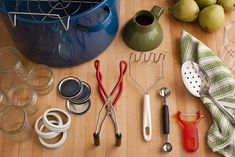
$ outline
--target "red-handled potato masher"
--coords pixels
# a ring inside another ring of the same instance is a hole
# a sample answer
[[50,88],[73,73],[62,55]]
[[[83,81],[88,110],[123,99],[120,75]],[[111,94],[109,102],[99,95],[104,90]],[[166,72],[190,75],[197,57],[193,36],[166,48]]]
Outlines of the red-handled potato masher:
[[[204,116],[200,112],[194,113],[181,113],[179,110],[178,113],[176,115],[177,120],[181,123],[184,129],[184,146],[185,150],[189,152],[193,152],[197,150],[199,147],[198,133],[198,129],[197,126],[199,122]],[[196,119],[192,121],[188,121],[184,120],[181,118],[183,116],[196,116]]]
[[[98,60],[96,60],[94,64],[96,71],[96,76],[98,84],[98,89],[100,96],[104,103],[99,113],[97,122],[96,129],[95,133],[93,135],[95,147],[100,145],[100,136],[103,125],[109,115],[112,120],[114,125],[115,131],[116,142],[116,146],[120,146],[121,145],[121,141],[122,135],[119,130],[118,121],[117,115],[115,110],[114,107],[120,97],[123,90],[123,77],[127,69],[127,62],[125,61],[121,61],[119,65],[120,69],[120,75],[118,81],[110,94],[108,95],[103,86],[102,81],[102,75],[100,71],[100,61]],[[101,119],[102,113],[105,112],[106,110],[105,116]],[[115,93],[116,95],[116,96],[113,100],[111,99]]]

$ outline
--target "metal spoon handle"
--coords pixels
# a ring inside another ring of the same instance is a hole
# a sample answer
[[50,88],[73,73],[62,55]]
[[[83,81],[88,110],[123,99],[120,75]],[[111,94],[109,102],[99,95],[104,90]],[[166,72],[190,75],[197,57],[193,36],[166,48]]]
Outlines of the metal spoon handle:
[[205,96],[212,101],[220,110],[224,113],[231,122],[232,123],[235,125],[235,116],[231,114],[228,110],[215,99],[210,95]]

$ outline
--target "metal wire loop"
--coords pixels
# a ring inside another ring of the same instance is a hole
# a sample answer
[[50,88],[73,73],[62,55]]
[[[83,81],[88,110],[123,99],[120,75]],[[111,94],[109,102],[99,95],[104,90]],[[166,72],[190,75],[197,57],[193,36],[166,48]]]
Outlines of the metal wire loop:
[[[148,57],[146,55],[148,54],[144,53],[140,53],[138,58],[136,53],[131,53],[129,57],[129,75],[132,81],[146,94],[150,92],[156,85],[160,80],[164,78],[164,67],[165,53],[161,53],[157,56],[159,57],[157,59],[156,54],[151,52]],[[143,55],[144,55],[144,62],[148,63],[152,58],[153,63],[158,63],[161,59],[161,69],[160,76],[149,88],[145,89],[140,83],[136,81],[132,74],[132,64],[136,62],[140,62]]]
[[165,59],[165,53],[160,53],[157,59],[156,58],[156,54],[154,54],[154,62],[159,62],[162,57],[163,62]]
[[17,25],[17,17],[18,15],[27,16],[31,16],[32,19],[36,21],[44,21],[48,18],[54,18],[59,20],[66,31],[69,29],[69,25],[71,16],[76,14],[80,12],[79,11],[83,4],[90,4],[90,8],[91,7],[99,3],[99,1],[89,0],[37,0],[10,0],[14,5],[13,10],[12,8],[12,4],[9,3],[9,0],[0,0],[0,7],[6,11],[7,12],[11,22],[14,27]]
[[152,51],[148,57],[148,58],[147,60],[147,55],[145,53],[144,58],[144,62],[149,62],[153,56],[154,58],[155,56],[155,55]]

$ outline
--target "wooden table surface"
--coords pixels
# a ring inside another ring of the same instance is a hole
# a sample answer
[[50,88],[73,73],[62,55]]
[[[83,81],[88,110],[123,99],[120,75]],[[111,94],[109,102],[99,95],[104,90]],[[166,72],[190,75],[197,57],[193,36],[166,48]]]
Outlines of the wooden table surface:
[[[152,138],[151,142],[145,142],[142,135],[142,108],[143,94],[135,84],[131,80],[127,73],[124,78],[124,91],[116,107],[118,115],[120,129],[123,135],[121,147],[115,147],[114,129],[110,119],[104,125],[101,141],[101,146],[97,147],[93,146],[93,139],[92,135],[95,129],[97,117],[102,104],[97,91],[97,82],[95,77],[94,60],[75,67],[58,69],[52,68],[55,75],[55,86],[63,78],[70,75],[75,76],[89,83],[92,88],[92,105],[90,109],[86,114],[79,116],[71,114],[72,120],[72,124],[68,134],[68,138],[65,144],[60,148],[53,150],[46,149],[40,145],[35,133],[32,138],[22,143],[16,143],[8,140],[6,136],[0,135],[0,157],[14,157],[18,156],[27,157],[35,156],[46,157],[59,157],[63,156],[70,157],[74,156],[79,157],[141,157],[146,156],[150,157],[167,156],[184,157],[188,156],[195,157],[204,157],[208,156],[213,157],[221,156],[211,151],[207,144],[207,133],[208,129],[212,123],[211,116],[201,101],[197,98],[192,96],[184,86],[181,79],[180,66],[180,54],[179,41],[182,29],[194,35],[216,52],[220,51],[223,41],[223,28],[214,33],[207,33],[200,28],[197,23],[188,24],[177,21],[168,13],[168,8],[173,4],[166,0],[121,0],[120,15],[120,29],[115,39],[109,47],[98,58],[101,62],[101,69],[104,75],[103,80],[104,85],[110,91],[116,82],[119,74],[118,64],[121,59],[128,60],[129,54],[134,51],[129,48],[123,43],[120,32],[127,20],[131,18],[136,12],[142,9],[146,9],[150,10],[156,4],[161,6],[166,10],[160,19],[160,22],[164,32],[164,40],[160,47],[154,50],[155,53],[166,52],[167,56],[165,62],[164,73],[165,77],[150,94],[151,98],[152,123],[153,127]],[[199,124],[199,137],[200,147],[195,153],[187,153],[183,148],[183,131],[181,127],[173,116],[178,110],[185,112],[192,112],[201,111],[206,117]],[[158,94],[158,90],[165,85],[171,89],[172,93],[169,98],[170,116],[171,126],[170,141],[173,146],[173,151],[169,153],[162,153],[161,146],[163,141],[161,129],[161,98]],[[54,107],[65,109],[65,100],[58,95],[55,87],[50,94],[40,97],[38,102],[40,107],[39,111],[30,119],[33,126],[36,118],[42,114],[46,109]],[[147,86],[160,76],[151,68],[146,68],[146,65],[139,68],[135,68],[135,76]],[[15,47],[1,20],[0,19],[0,47],[11,46]],[[226,22],[234,20],[235,16],[235,12],[226,15]],[[24,63],[30,65],[29,60]]]

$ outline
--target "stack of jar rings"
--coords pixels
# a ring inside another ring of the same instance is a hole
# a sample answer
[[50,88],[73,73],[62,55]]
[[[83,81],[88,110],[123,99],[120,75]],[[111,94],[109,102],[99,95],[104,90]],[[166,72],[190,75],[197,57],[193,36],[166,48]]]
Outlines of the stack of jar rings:
[[69,76],[71,77],[67,77],[61,80],[58,85],[58,91],[61,96],[67,99],[66,102],[67,109],[71,112],[77,114],[81,114],[86,113],[89,109],[91,105],[90,97],[91,93],[91,88],[88,83],[79,80],[78,78]]
[[[47,109],[49,110],[45,111],[43,115],[36,120],[35,126],[35,130],[38,136],[39,142],[45,147],[50,149],[54,149],[58,148],[64,144],[67,138],[67,130],[69,129],[71,122],[71,118],[68,113],[63,110],[55,108],[51,108],[53,109]],[[62,132],[62,136],[60,140],[56,143],[50,144],[45,141],[47,139],[52,139],[60,135]],[[65,122],[63,122],[62,117],[57,113],[59,113],[66,117],[67,121]],[[55,120],[50,120],[48,119],[49,115],[57,119]],[[43,132],[43,131],[46,127],[49,131],[50,132]],[[39,128],[39,122],[42,121],[42,124]]]

